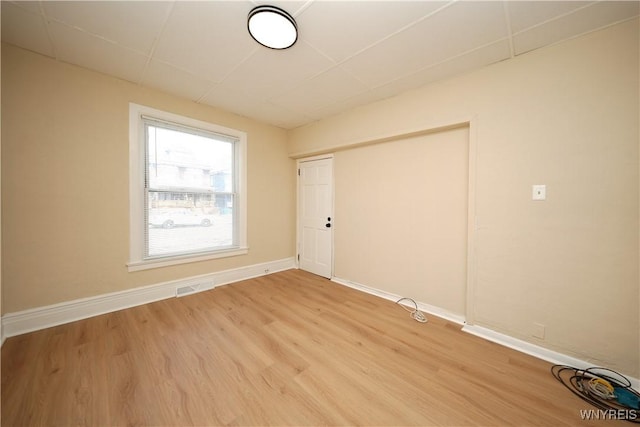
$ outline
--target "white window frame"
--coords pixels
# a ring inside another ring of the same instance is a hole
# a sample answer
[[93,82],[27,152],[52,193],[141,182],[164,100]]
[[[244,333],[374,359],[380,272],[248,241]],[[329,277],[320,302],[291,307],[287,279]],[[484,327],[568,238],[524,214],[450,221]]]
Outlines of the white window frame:
[[[247,245],[247,189],[246,185],[247,137],[245,132],[190,118],[130,102],[129,107],[129,160],[130,244],[128,271],[137,271],[173,265],[241,255],[247,254],[249,249]],[[145,202],[145,181],[146,143],[144,139],[144,124],[141,116],[152,117],[159,120],[197,129],[226,135],[237,138],[236,147],[236,166],[235,174],[237,189],[237,196],[234,202],[234,210],[237,210],[237,247],[201,253],[145,259]]]

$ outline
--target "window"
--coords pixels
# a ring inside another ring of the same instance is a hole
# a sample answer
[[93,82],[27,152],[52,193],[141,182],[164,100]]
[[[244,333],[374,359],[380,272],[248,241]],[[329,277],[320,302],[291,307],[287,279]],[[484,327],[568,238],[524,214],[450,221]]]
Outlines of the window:
[[247,253],[246,236],[246,193],[245,189],[246,133],[134,104],[130,104],[130,254],[129,271],[242,254]]

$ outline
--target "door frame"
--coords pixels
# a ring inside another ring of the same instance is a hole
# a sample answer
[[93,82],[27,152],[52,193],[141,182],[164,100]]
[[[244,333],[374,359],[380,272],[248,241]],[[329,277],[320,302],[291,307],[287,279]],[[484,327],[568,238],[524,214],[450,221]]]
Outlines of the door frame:
[[331,200],[330,215],[332,219],[332,226],[330,231],[331,247],[331,268],[330,281],[334,276],[334,253],[335,249],[334,242],[335,218],[335,185],[333,161],[334,157],[333,153],[300,158],[296,160],[296,244],[296,251],[295,262],[296,268],[300,269],[301,234],[300,207],[300,164],[302,163],[314,161],[331,159],[332,163],[331,174]]

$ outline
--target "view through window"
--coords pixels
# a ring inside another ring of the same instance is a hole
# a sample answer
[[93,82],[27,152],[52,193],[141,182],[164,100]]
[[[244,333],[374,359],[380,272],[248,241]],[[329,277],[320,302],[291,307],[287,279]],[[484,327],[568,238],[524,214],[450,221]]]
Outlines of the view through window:
[[146,161],[145,174],[145,254],[145,259],[207,252],[238,247],[236,227],[235,200],[236,196],[235,157],[237,138],[143,117]]

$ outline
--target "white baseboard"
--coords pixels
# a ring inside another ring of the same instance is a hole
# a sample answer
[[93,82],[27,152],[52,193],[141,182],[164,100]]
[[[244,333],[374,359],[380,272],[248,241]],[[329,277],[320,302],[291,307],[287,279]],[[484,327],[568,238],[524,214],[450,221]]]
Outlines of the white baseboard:
[[[395,302],[404,297],[385,291],[363,285],[349,280],[333,277],[331,280],[336,283],[370,294]],[[460,315],[439,307],[417,301],[419,310],[450,321],[462,325],[464,324],[465,320],[464,316]]]
[[[581,369],[585,369],[594,366],[594,364],[509,336],[484,327],[466,324],[464,316],[456,314],[442,308],[419,302],[417,302],[418,308],[422,311],[445,319],[461,325],[463,331],[532,356],[554,364],[566,365]],[[391,293],[357,283],[344,279],[333,277],[332,281],[345,286],[392,301],[398,301],[402,296]],[[640,380],[626,375],[635,390],[640,390]]]
[[117,292],[90,297],[3,315],[1,320],[2,324],[2,343],[6,338],[115,311],[132,307],[160,300],[207,290],[230,283],[290,269],[296,268],[294,257],[202,275]]
[[[462,329],[463,331],[479,337],[513,349],[554,364],[565,365],[581,369],[594,367],[594,364],[530,343],[480,326],[472,325],[465,325]],[[635,390],[640,390],[640,380],[626,375]]]

